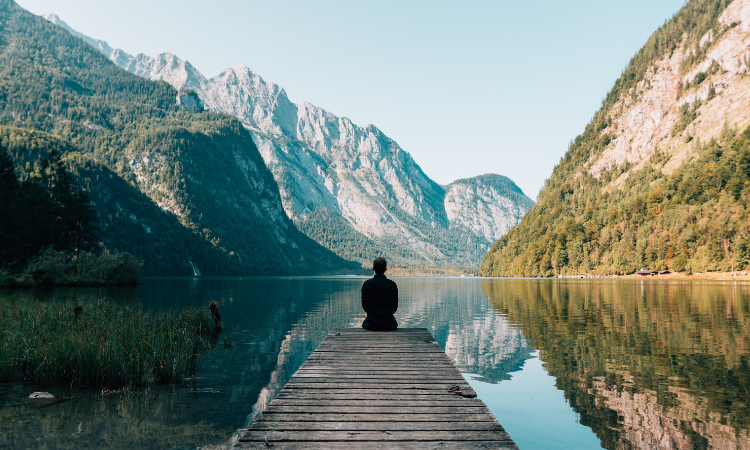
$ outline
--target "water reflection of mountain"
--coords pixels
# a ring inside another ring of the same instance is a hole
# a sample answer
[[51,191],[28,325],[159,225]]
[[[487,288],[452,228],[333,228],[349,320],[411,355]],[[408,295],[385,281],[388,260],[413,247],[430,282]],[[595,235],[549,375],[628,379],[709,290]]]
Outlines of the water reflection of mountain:
[[580,422],[592,428],[606,448],[679,449],[703,448],[750,449],[748,430],[750,423],[750,293],[747,285],[729,284],[667,283],[632,281],[530,281],[498,280],[484,285],[491,304],[519,326],[534,347],[540,350],[542,360],[575,411],[580,414]]
[[398,316],[403,326],[428,328],[461,372],[479,375],[478,379],[486,382],[495,383],[510,378],[509,373],[518,371],[533,350],[527,343],[523,335],[517,327],[512,326],[505,315],[498,314],[488,303],[480,281],[468,279],[409,279],[409,283],[402,288],[403,307]]
[[[480,285],[474,280],[442,279],[397,278],[401,301],[397,316],[401,327],[427,327],[461,371],[479,375],[481,381],[496,382],[509,378],[509,373],[519,369],[532,351],[518,329],[510,325],[506,317],[497,313],[488,305]],[[282,342],[271,378],[254,405],[248,423],[262,411],[314,349],[334,327],[359,326],[364,317],[359,300],[359,286],[363,280],[358,280],[345,295],[326,295],[324,301],[301,317]]]

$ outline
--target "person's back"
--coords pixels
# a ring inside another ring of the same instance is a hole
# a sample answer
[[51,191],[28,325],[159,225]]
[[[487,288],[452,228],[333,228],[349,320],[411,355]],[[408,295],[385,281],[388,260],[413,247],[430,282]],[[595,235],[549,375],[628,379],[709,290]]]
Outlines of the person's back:
[[373,262],[374,277],[364,282],[362,286],[362,306],[367,314],[367,318],[363,322],[362,327],[369,330],[376,331],[388,331],[395,330],[398,325],[394,315],[398,307],[398,289],[395,282],[387,278],[384,274],[386,270],[387,263],[385,258],[379,257]]

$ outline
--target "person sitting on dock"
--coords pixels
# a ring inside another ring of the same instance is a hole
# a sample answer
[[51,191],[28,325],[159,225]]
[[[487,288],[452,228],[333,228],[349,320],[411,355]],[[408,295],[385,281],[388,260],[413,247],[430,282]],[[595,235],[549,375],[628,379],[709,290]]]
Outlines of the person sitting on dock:
[[373,331],[391,331],[396,329],[398,325],[394,315],[398,307],[398,289],[395,282],[387,278],[384,274],[387,269],[387,260],[383,257],[377,257],[373,263],[374,277],[364,282],[361,289],[362,297],[362,306],[367,315],[362,324],[363,328]]

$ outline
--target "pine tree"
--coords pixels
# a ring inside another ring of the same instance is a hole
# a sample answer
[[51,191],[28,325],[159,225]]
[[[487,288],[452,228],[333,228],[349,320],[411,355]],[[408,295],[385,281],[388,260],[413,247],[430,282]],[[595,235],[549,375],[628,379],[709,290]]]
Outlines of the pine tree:
[[0,268],[13,269],[19,257],[19,238],[18,234],[19,228],[19,201],[20,187],[16,177],[12,159],[4,147],[0,146],[0,236],[2,240],[0,244]]

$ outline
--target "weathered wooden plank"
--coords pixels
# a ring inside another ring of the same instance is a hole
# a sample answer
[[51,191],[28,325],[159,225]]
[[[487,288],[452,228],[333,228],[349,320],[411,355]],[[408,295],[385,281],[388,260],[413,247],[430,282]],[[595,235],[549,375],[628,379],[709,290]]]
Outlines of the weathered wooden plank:
[[271,421],[260,421],[253,423],[250,429],[255,430],[314,431],[470,431],[474,430],[487,431],[504,431],[501,425],[495,421],[488,421],[472,422],[468,421],[440,422],[407,422],[403,421],[395,422],[295,422]]
[[429,336],[414,336],[410,337],[400,336],[394,336],[391,338],[369,338],[365,337],[361,338],[348,336],[327,337],[321,344],[324,343],[327,345],[361,345],[365,344],[382,345],[386,343],[392,343],[395,345],[402,345],[408,343],[431,345],[440,346],[435,339]]
[[319,344],[324,347],[342,347],[346,346],[354,348],[382,348],[386,349],[393,348],[400,348],[412,346],[423,348],[441,348],[441,346],[436,342],[421,339],[405,340],[401,339],[372,341],[364,340],[354,342],[348,339],[342,339],[336,342],[327,342]]
[[256,418],[254,422],[265,421],[302,422],[308,421],[321,422],[327,421],[340,422],[348,421],[355,422],[445,422],[466,421],[470,422],[489,421],[497,422],[491,413],[431,414],[381,413],[376,414],[372,413],[355,414],[337,413],[282,413],[268,412],[264,411],[261,415]]
[[450,361],[439,360],[432,358],[393,358],[375,359],[364,361],[348,358],[315,358],[303,363],[303,368],[314,368],[328,365],[333,366],[338,369],[349,367],[350,368],[357,368],[357,370],[381,370],[389,367],[395,369],[400,367],[406,369],[413,370],[419,367],[440,368],[447,370],[451,367],[455,369],[452,365]]
[[427,414],[431,413],[438,414],[459,414],[463,413],[472,414],[480,414],[489,413],[489,409],[485,406],[462,406],[456,407],[452,406],[412,407],[388,406],[356,406],[356,402],[352,402],[352,406],[275,406],[269,405],[264,412],[285,413],[352,413],[356,414],[371,413],[400,413]]
[[[426,372],[423,370],[417,370],[416,368],[408,369],[393,369],[385,367],[376,367],[368,370],[356,369],[349,367],[341,367],[326,369],[328,368],[312,367],[301,367],[295,375],[304,374],[330,374],[353,375],[361,375],[371,373],[376,374],[383,373],[387,374],[392,373],[396,375],[408,375],[423,376]],[[455,369],[450,370],[446,368],[442,370],[430,370],[428,374],[442,374],[455,375]]]
[[[405,356],[413,354],[430,354],[444,356],[442,349],[428,348],[405,348],[395,349],[393,348],[387,351],[372,347],[368,348],[328,348],[316,349],[312,355],[335,356],[334,354],[341,353],[355,357],[359,357],[361,355],[370,355],[370,354],[382,356],[384,357],[393,355],[398,356],[404,355]],[[352,352],[356,352],[356,354],[352,354]]]
[[371,348],[380,349],[387,351],[402,349],[416,348],[423,349],[432,349],[430,350],[442,349],[441,346],[436,343],[430,343],[420,340],[416,340],[411,342],[399,341],[392,341],[368,342],[363,341],[358,343],[348,342],[318,344],[320,345],[316,348],[334,348],[332,349],[344,348],[373,349]]
[[[371,391],[366,391],[363,393],[352,392],[344,393],[337,393],[321,392],[314,393],[314,398],[322,400],[376,400],[389,401],[393,400],[416,401],[420,400],[442,402],[448,402],[453,401],[457,398],[464,398],[448,392],[443,395],[437,395],[433,393],[425,394],[415,394],[405,393],[401,394],[387,393],[379,393]],[[312,398],[312,392],[300,389],[285,391],[281,391],[276,397],[276,399],[305,399]],[[300,390],[304,393],[298,394],[294,394]]]
[[331,389],[324,391],[317,389],[309,389],[300,388],[296,389],[284,389],[277,396],[298,396],[302,395],[306,396],[313,395],[317,398],[328,395],[343,395],[352,398],[358,398],[363,395],[367,395],[380,396],[377,398],[384,398],[384,396],[408,397],[415,396],[446,397],[450,398],[455,395],[447,390],[433,390],[427,391],[405,390],[391,390],[355,389]]
[[[412,450],[435,449],[463,450],[476,449],[499,449],[518,450],[517,446],[511,441],[438,441],[431,442],[407,441],[385,441],[373,442],[365,441],[329,442],[278,442],[271,444],[275,449],[282,450],[292,449],[297,450],[324,449],[337,450],[342,449],[353,450],[377,448],[379,450],[398,450],[407,449]],[[269,450],[264,442],[238,442],[234,448],[241,450]]]
[[376,333],[361,329],[334,329],[316,349],[249,429],[242,432],[237,448],[266,448],[266,442],[278,448],[437,448],[495,448],[518,449],[482,401],[468,398],[477,396],[432,336],[426,329],[400,329],[393,332]]
[[402,400],[398,399],[388,400],[379,400],[359,399],[355,401],[352,399],[316,399],[312,398],[304,399],[292,399],[276,398],[270,404],[270,406],[346,406],[354,404],[360,407],[454,407],[467,407],[474,406],[485,407],[484,403],[480,400],[476,399],[470,399],[456,396],[452,401],[410,400]]
[[[394,375],[378,375],[374,374],[352,375],[318,374],[297,374],[291,378],[291,382],[297,383],[302,382],[346,382],[348,383],[355,382],[367,384],[372,382],[381,383],[395,383],[412,381],[416,378],[410,375],[404,376]],[[448,383],[460,383],[465,384],[466,380],[460,377],[445,375],[443,376],[422,376],[418,378],[420,382],[427,383],[427,382]]]
[[456,376],[451,374],[431,376],[429,377],[423,376],[386,374],[380,375],[374,374],[352,375],[337,377],[333,374],[298,374],[290,379],[290,382],[298,383],[301,382],[333,382],[362,383],[362,387],[365,388],[371,383],[376,384],[413,382],[417,380],[421,383],[442,383],[467,384],[466,380],[462,378],[453,378]]
[[325,431],[288,431],[252,430],[247,431],[240,437],[239,441],[263,441],[267,439],[269,443],[296,441],[302,442],[309,441],[385,441],[394,440],[417,441],[433,441],[437,440],[450,441],[507,441],[511,440],[506,431],[396,431],[359,431],[347,432]]
[[299,370],[348,370],[360,372],[365,371],[382,372],[380,371],[395,372],[404,371],[413,372],[415,371],[425,373],[425,367],[429,368],[430,371],[434,370],[451,371],[455,370],[454,366],[443,363],[430,364],[408,363],[403,363],[396,365],[386,366],[381,364],[375,365],[348,364],[333,362],[312,362],[308,361],[301,366]]
[[455,370],[453,371],[444,370],[435,372],[431,371],[427,372],[412,371],[406,372],[397,372],[385,370],[379,371],[351,371],[342,369],[341,371],[331,370],[300,370],[292,377],[297,378],[325,378],[334,377],[342,379],[359,379],[379,377],[390,375],[399,378],[404,378],[418,376],[422,379],[442,379],[449,377],[463,379]]
[[408,358],[404,357],[396,358],[374,358],[365,360],[354,358],[320,358],[311,356],[311,359],[305,363],[310,365],[315,364],[329,364],[336,365],[347,364],[351,367],[361,364],[368,364],[372,366],[393,367],[407,365],[430,366],[428,367],[438,366],[447,368],[453,363],[437,358]]
[[[454,386],[458,385],[463,390],[464,388],[469,389],[470,387],[467,382],[463,384],[457,383],[423,383],[406,382],[402,383],[373,383],[366,386],[370,389],[401,390],[405,389],[424,390],[448,390]],[[316,382],[312,381],[308,382],[302,382],[292,379],[285,387],[285,389],[305,388],[306,389],[316,388],[323,389],[333,388],[337,389],[348,388],[364,388],[363,383],[353,382],[350,380],[343,380],[340,382]]]
[[365,361],[358,360],[350,358],[316,358],[311,359],[304,363],[302,367],[318,367],[326,365],[336,366],[338,369],[342,366],[355,367],[359,369],[373,369],[390,367],[395,369],[399,367],[407,368],[412,371],[417,367],[435,367],[447,369],[453,367],[451,362],[432,358],[394,358],[372,359]]
[[358,352],[354,353],[340,352],[320,352],[312,353],[310,357],[315,359],[322,358],[326,358],[340,360],[344,359],[354,361],[364,362],[380,360],[385,360],[402,359],[406,360],[413,359],[452,362],[444,353],[438,352],[412,352],[390,353],[372,351],[374,352]]

